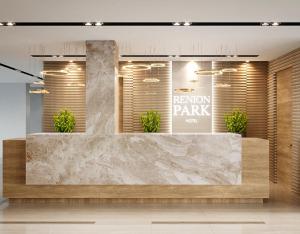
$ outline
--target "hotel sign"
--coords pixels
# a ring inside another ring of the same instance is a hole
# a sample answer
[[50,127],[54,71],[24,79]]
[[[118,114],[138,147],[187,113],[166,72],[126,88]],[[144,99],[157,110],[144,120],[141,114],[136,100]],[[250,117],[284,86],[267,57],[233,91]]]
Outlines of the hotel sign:
[[180,61],[172,63],[172,132],[177,133],[198,133],[203,132],[208,133],[212,131],[212,76],[207,76],[195,77],[195,69],[202,65],[201,62],[185,62]]

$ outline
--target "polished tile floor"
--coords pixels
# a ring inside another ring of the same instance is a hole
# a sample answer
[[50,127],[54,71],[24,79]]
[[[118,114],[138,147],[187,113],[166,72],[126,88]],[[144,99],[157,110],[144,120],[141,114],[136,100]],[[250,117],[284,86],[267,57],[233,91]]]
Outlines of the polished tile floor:
[[[172,234],[176,234],[180,233],[187,234],[259,234],[300,234],[300,207],[294,205],[272,204],[268,203],[263,205],[197,205],[193,204],[185,205],[83,205],[79,206],[49,205],[12,205],[2,204],[0,210],[0,233],[3,234],[53,234],[97,234]],[[85,224],[59,223],[60,222],[79,222],[90,222]],[[20,222],[22,223],[2,223],[7,221]],[[48,222],[56,222],[58,223],[46,223]]]

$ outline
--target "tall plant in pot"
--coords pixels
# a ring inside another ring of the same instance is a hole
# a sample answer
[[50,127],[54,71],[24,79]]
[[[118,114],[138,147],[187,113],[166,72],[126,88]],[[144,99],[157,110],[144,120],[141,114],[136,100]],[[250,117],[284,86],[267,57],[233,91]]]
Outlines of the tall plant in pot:
[[245,136],[246,132],[247,125],[248,121],[248,118],[246,113],[237,108],[235,109],[233,109],[232,112],[226,114],[224,120],[225,118],[225,121],[226,127],[229,132],[241,134],[243,136]]
[[150,110],[152,111],[147,111],[146,113],[142,113],[140,118],[141,120],[142,125],[144,130],[144,132],[159,132],[160,128],[160,114],[156,111]]

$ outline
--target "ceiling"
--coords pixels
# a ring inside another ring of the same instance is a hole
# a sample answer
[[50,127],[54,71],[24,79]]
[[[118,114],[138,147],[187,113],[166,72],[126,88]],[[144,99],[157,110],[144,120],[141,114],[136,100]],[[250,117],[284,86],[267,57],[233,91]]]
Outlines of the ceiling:
[[[86,27],[0,27],[0,62],[34,74],[38,76],[41,66],[41,60],[31,58],[29,54],[85,54],[84,41],[89,40],[116,40],[121,54],[256,54],[260,56],[253,60],[271,60],[300,46],[300,26],[277,27],[175,27]],[[183,21],[206,22],[300,22],[300,0],[228,0],[224,1],[216,0],[205,1],[197,0],[153,0],[149,1],[135,0],[105,0],[53,0],[49,1],[31,0],[22,1],[14,0],[0,0],[0,22],[10,21],[15,22],[77,22],[94,21],[117,22],[168,22]],[[0,68],[0,82],[12,82],[23,80],[20,82],[32,82],[31,78],[20,79],[19,74],[15,75]]]

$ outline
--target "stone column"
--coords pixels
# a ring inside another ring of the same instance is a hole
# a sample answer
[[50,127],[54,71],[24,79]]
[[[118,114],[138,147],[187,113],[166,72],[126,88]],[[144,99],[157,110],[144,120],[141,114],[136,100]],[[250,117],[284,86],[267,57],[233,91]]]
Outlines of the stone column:
[[87,134],[108,134],[110,135],[115,133],[115,94],[114,90],[116,75],[117,77],[118,57],[118,49],[115,41],[109,40],[105,41],[86,41],[86,93],[87,97],[86,130]]

